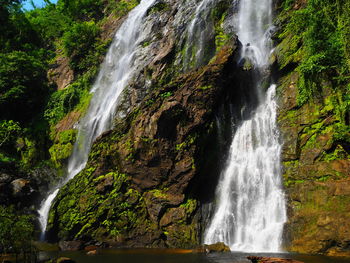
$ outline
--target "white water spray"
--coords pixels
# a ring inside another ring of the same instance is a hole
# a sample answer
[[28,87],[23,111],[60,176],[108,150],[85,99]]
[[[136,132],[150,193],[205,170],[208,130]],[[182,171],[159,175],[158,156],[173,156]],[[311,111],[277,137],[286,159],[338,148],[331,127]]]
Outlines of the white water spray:
[[271,32],[272,20],[272,0],[240,0],[239,4],[238,23],[238,37],[242,44],[243,45],[241,57],[244,58],[250,59],[257,68],[262,69],[268,64],[268,59],[272,50]]
[[[280,252],[281,248],[283,228],[286,221],[286,207],[281,178],[281,145],[279,141],[279,133],[276,121],[277,106],[275,100],[275,93],[276,85],[271,85],[266,94],[261,96],[259,105],[249,120],[244,120],[236,130],[230,147],[228,159],[221,176],[217,190],[217,206],[210,224],[205,233],[204,242],[208,243],[225,242],[233,251],[254,252]],[[268,59],[272,49],[270,37],[270,28],[272,20],[272,0],[240,0],[239,6],[238,29],[238,36],[243,45],[241,59],[249,60],[261,74],[268,65]],[[261,79],[256,82],[257,94],[261,93]]]
[[143,21],[148,9],[154,4],[156,0],[142,0],[139,5],[132,10],[117,32],[101,67],[100,71],[91,91],[93,94],[89,107],[86,114],[80,122],[78,134],[72,154],[68,161],[68,169],[66,178],[61,182],[56,187],[42,204],[38,212],[40,216],[39,220],[42,232],[46,231],[48,217],[51,205],[58,193],[60,188],[63,186],[76,175],[85,167],[92,144],[96,138],[104,132],[112,127],[116,109],[118,104],[120,95],[129,82],[142,66],[141,64],[136,62],[140,45],[147,36],[147,32],[143,32]]

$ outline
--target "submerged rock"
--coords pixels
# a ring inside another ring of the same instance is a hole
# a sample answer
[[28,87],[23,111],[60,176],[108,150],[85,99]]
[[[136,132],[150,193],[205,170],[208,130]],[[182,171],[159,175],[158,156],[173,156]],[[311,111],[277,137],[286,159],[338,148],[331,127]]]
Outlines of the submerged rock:
[[91,251],[97,250],[99,247],[96,245],[91,245],[84,247],[84,250],[88,252]]

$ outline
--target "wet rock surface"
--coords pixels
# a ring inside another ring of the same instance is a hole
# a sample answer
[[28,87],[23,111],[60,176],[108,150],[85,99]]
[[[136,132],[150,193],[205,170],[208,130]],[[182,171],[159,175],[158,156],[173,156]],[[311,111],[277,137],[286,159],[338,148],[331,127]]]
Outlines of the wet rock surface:
[[[50,240],[81,240],[86,244],[102,241],[113,247],[193,247],[198,244],[201,231],[198,193],[201,183],[198,175],[210,177],[203,164],[206,158],[203,148],[215,133],[215,117],[220,107],[228,101],[230,96],[239,97],[241,87],[237,83],[237,69],[234,62],[239,44],[233,33],[231,1],[225,0],[212,1],[207,11],[200,14],[196,25],[195,44],[189,40],[188,27],[198,6],[197,2],[192,0],[187,2],[165,0],[157,3],[149,9],[143,23],[143,33],[146,37],[134,52],[135,75],[121,96],[115,120],[115,129],[107,132],[98,138],[92,150],[87,168],[63,189],[57,198],[50,215],[48,236]],[[80,74],[70,70],[68,60],[58,56],[50,72],[50,80],[62,89],[71,83]],[[54,128],[57,133],[74,129],[76,123],[82,115],[82,111],[71,111]],[[107,40],[113,37],[115,31],[125,19],[109,16],[104,23],[101,36],[102,40]],[[58,146],[64,146],[65,151],[57,146],[57,159],[58,165],[66,161],[72,148],[70,142],[63,144],[58,142]],[[209,44],[201,41],[202,29],[209,33]],[[201,49],[201,58],[193,57],[197,49]],[[206,163],[206,167],[218,157],[214,157]],[[212,193],[215,186],[213,182],[208,192]],[[214,182],[217,178],[208,178]],[[191,63],[187,63],[189,55]]]
[[93,256],[98,255],[98,251],[96,250],[90,250],[92,251],[88,251],[86,254],[89,256]]

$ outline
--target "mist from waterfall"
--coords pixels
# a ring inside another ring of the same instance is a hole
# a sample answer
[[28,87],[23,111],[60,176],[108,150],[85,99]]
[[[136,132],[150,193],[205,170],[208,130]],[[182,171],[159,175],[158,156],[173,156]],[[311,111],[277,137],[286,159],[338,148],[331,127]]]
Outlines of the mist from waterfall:
[[232,251],[255,252],[281,252],[283,227],[287,219],[286,212],[286,206],[281,176],[281,144],[279,140],[279,132],[276,121],[277,109],[275,95],[277,86],[272,83],[265,94],[262,87],[264,75],[268,74],[268,60],[273,48],[270,37],[272,28],[272,0],[240,0],[237,23],[238,37],[242,44],[241,63],[250,63],[257,77],[255,83],[258,105],[249,118],[243,120],[235,131],[230,147],[228,156],[219,181],[216,193],[215,211],[204,235],[204,243],[209,244],[219,242],[223,242],[230,246]]
[[110,47],[94,84],[91,90],[92,96],[89,107],[84,117],[80,120],[77,137],[72,154],[69,159],[66,177],[54,188],[46,199],[42,203],[38,211],[40,224],[42,233],[45,233],[47,225],[48,217],[51,205],[58,193],[60,188],[63,186],[83,169],[86,165],[92,144],[97,137],[107,130],[112,128],[116,110],[122,92],[141,67],[137,61],[138,49],[143,46],[139,45],[147,38],[147,31],[143,31],[143,22],[148,10],[157,0],[142,0],[138,6],[133,9],[118,30]]

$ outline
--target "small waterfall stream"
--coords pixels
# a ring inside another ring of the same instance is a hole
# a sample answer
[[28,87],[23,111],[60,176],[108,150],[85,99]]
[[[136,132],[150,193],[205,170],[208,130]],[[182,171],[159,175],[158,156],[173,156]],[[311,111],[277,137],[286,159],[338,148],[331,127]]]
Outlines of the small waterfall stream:
[[142,0],[139,5],[132,10],[117,32],[111,45],[95,82],[91,91],[93,94],[89,107],[86,114],[80,122],[78,134],[72,154],[68,161],[68,166],[66,178],[57,185],[43,202],[38,212],[40,216],[39,220],[43,236],[46,230],[48,217],[51,205],[58,193],[60,188],[63,186],[76,175],[85,167],[92,144],[96,138],[104,132],[112,127],[116,109],[120,95],[129,82],[141,66],[140,63],[135,62],[140,44],[147,36],[147,32],[143,32],[142,28],[143,21],[148,9],[157,1],[155,0]]
[[277,110],[275,98],[276,85],[272,84],[265,94],[262,90],[263,75],[268,71],[268,59],[272,50],[272,44],[270,38],[272,19],[272,0],[240,0],[237,24],[239,38],[242,43],[241,61],[247,61],[253,65],[257,78],[255,86],[259,104],[248,119],[242,121],[236,130],[231,143],[228,157],[217,188],[217,198],[216,209],[204,237],[204,242],[208,244],[219,242],[225,242],[233,251],[256,252],[277,252],[281,251],[283,227],[286,220],[286,207],[281,178],[281,145],[279,141],[279,133],[276,121],[276,114]]
[[208,58],[210,58],[215,54],[207,54],[208,50],[205,49],[209,44],[211,36],[214,34],[214,29],[211,24],[211,20],[210,15],[218,0],[202,0],[197,6],[195,10],[193,18],[187,27],[186,49],[184,63],[184,68],[187,69],[194,67],[201,66],[207,62]]

